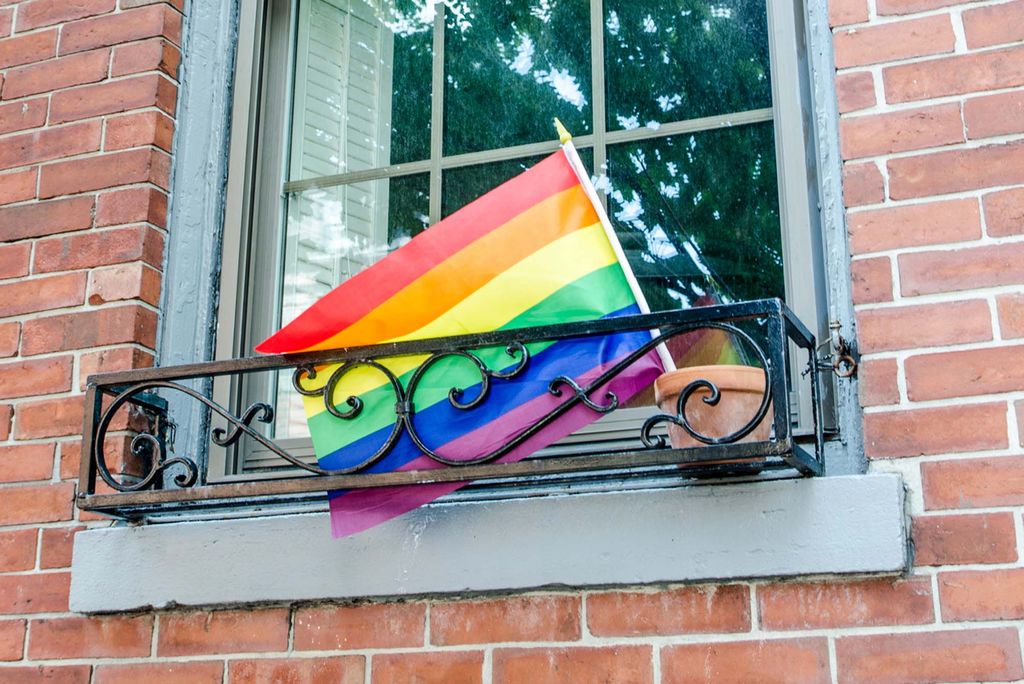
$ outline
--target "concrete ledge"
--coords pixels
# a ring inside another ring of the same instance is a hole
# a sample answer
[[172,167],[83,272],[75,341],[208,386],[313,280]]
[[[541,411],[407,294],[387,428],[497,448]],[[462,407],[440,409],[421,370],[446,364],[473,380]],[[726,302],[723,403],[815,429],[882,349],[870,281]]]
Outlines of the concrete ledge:
[[106,612],[175,605],[206,605],[515,590],[551,586],[576,587],[825,574],[902,572],[908,561],[902,482],[897,475],[882,474],[539,498],[429,506],[354,537],[332,541],[326,513],[96,529],[75,536],[70,606],[76,612]]

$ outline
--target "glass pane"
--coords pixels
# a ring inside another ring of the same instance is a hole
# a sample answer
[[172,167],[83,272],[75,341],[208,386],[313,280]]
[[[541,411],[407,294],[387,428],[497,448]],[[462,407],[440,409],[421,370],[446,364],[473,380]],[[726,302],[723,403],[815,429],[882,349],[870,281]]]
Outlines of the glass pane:
[[433,4],[406,0],[382,3],[374,0],[299,0],[296,54],[296,72],[292,117],[290,180],[319,177],[429,158]]
[[[444,172],[442,176],[442,217],[447,216],[504,182],[521,173],[543,159],[548,155],[541,155],[518,159],[456,168]],[[585,167],[589,169],[593,168],[593,149],[579,149],[578,152]]]
[[[280,314],[282,327],[336,286],[407,242],[427,226],[429,182],[427,173],[387,180],[379,180],[295,193],[288,198],[284,271]],[[306,436],[307,432],[301,401],[291,389],[290,374],[285,372],[279,380],[276,434],[279,438]]]
[[446,3],[444,155],[451,155],[554,139],[551,117],[558,116],[575,135],[591,132],[591,102],[589,8],[587,0],[460,0]]
[[767,20],[765,0],[605,0],[605,48],[607,99],[607,125],[609,130],[629,129],[771,106],[771,95]]
[[706,300],[735,301],[768,297],[784,297],[783,265],[773,130],[770,122],[611,146],[609,150],[609,176],[597,185],[608,193],[610,215],[652,310],[678,309],[710,302]]

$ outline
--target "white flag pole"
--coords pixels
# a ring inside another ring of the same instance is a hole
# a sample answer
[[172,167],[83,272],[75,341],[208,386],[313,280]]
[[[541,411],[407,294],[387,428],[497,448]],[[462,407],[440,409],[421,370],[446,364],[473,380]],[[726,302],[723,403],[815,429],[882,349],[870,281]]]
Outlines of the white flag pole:
[[[641,313],[652,313],[643,293],[607,214],[588,173],[581,160],[572,142],[572,136],[556,117],[554,121],[564,153],[595,210],[610,244],[623,271],[628,284],[636,300]],[[675,370],[676,366],[666,345],[662,343],[655,347],[666,372]],[[653,338],[661,333],[657,329],[650,331]]]

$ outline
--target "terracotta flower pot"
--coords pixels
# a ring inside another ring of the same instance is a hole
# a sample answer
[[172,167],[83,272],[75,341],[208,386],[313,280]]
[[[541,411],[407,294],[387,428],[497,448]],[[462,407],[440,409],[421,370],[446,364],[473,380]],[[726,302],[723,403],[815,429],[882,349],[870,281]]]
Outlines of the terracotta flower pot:
[[[695,380],[704,379],[713,383],[720,389],[720,400],[715,406],[707,404],[702,400],[710,395],[710,390],[702,387],[692,394],[686,403],[686,415],[692,428],[705,436],[719,438],[734,433],[755,417],[765,390],[765,375],[763,370],[756,367],[736,365],[710,365],[688,367],[663,374],[655,381],[655,400],[661,410],[671,415],[676,415],[678,397],[685,387]],[[772,406],[770,402],[764,417],[751,433],[736,441],[741,442],[768,441],[772,420]],[[672,446],[676,448],[695,447],[705,445],[691,436],[680,426],[668,424],[669,436]]]

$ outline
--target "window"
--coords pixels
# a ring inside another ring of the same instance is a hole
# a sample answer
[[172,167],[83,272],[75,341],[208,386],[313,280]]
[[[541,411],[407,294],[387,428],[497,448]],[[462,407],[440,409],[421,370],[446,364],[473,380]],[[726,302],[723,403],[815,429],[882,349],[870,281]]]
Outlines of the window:
[[[565,122],[594,178],[653,310],[686,307],[716,299],[734,301],[780,295],[819,335],[826,330],[812,154],[806,114],[808,85],[802,53],[802,9],[788,0],[450,0],[435,5],[428,0],[243,0],[231,175],[238,196],[229,196],[218,347],[220,356],[240,356],[329,290],[429,226],[557,148],[550,118]],[[267,398],[277,407],[273,436],[292,452],[312,457],[302,409],[286,378],[240,387],[218,387],[218,393],[240,405]],[[632,419],[628,414],[597,425],[575,440],[615,439]],[[227,459],[226,473],[274,464],[257,451],[242,449]]]

